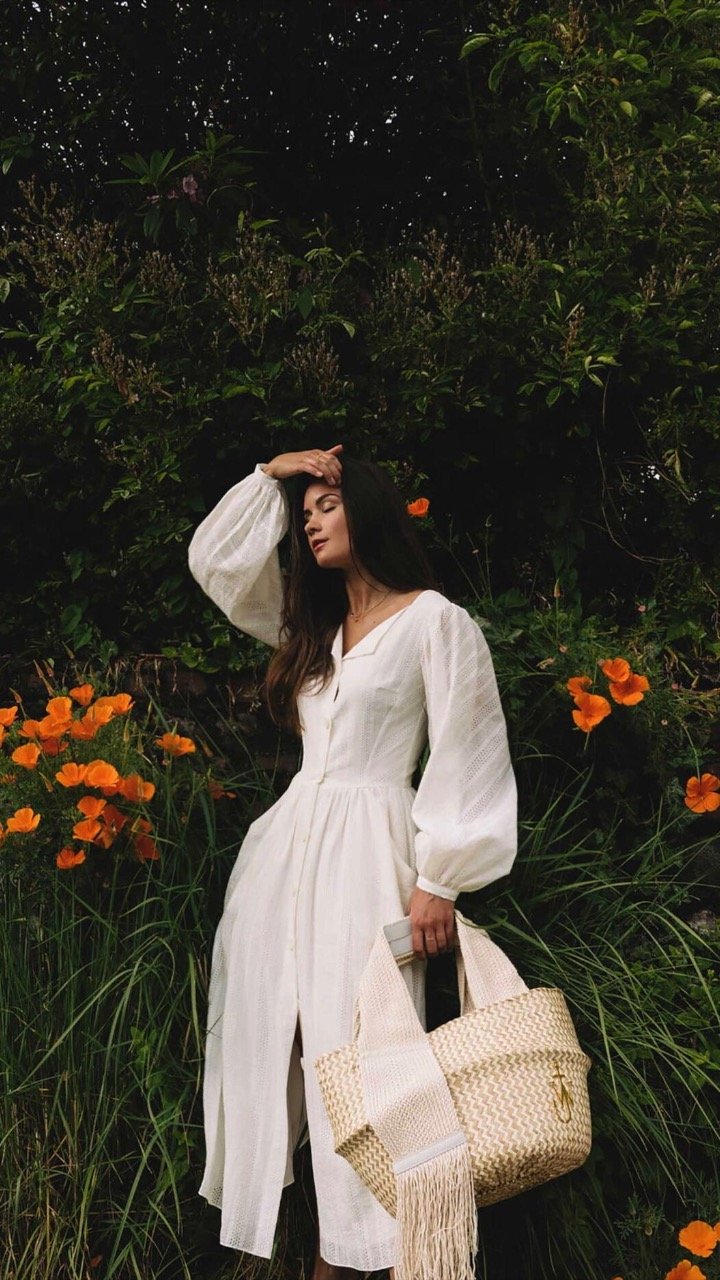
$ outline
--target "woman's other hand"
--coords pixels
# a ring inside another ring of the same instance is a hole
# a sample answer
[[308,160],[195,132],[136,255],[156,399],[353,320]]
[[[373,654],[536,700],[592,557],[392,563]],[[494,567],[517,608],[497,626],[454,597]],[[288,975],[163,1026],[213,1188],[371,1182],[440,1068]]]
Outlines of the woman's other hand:
[[408,912],[412,928],[412,945],[415,956],[425,959],[452,950],[455,944],[455,903],[416,887],[411,895]]
[[309,449],[279,454],[263,467],[264,472],[277,480],[283,480],[303,472],[307,473],[330,484],[340,484],[342,471],[341,459],[337,456],[343,448],[343,444],[338,444],[327,450]]

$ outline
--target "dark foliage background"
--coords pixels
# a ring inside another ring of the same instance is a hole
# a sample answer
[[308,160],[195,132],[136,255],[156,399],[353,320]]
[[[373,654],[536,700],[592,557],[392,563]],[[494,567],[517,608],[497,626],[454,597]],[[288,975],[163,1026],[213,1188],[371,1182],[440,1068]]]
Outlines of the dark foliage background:
[[[208,5],[35,4],[5,11],[4,158],[6,354],[2,374],[2,451],[7,603],[1,626],[5,645],[44,643],[48,612],[63,615],[62,632],[74,648],[178,650],[205,664],[211,616],[187,579],[184,550],[191,527],[233,478],[280,449],[337,440],[394,464],[410,498],[426,493],[441,531],[488,537],[495,589],[542,602],[557,587],[579,606],[631,618],[638,600],[662,599],[669,635],[698,660],[717,651],[718,364],[717,125],[717,6],[639,4],[457,7],[321,4],[290,10]],[[234,639],[223,635],[218,662],[238,662]],[[448,591],[462,585],[446,562]]]

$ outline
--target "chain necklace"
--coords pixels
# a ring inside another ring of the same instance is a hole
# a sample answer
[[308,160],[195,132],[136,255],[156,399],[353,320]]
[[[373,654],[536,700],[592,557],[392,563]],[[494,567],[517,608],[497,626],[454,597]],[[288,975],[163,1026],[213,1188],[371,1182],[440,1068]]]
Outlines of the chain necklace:
[[351,617],[354,621],[358,621],[362,619],[377,608],[378,608],[385,598],[391,593],[393,589],[389,588],[375,605],[363,612],[355,613],[348,607],[348,611]]

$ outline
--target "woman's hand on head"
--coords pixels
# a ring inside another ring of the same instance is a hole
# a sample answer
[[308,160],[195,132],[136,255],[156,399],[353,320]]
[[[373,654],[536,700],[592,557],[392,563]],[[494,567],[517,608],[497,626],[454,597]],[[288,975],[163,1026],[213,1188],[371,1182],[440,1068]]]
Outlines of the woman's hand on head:
[[420,958],[431,958],[436,955],[452,950],[455,944],[455,907],[454,902],[429,893],[416,886],[411,896],[408,911],[412,928],[412,944],[415,955]]
[[341,484],[342,466],[339,454],[343,448],[343,444],[338,444],[327,450],[309,449],[284,453],[277,456],[264,466],[265,473],[279,480],[284,480],[290,477],[304,472],[320,480],[324,480],[330,484]]

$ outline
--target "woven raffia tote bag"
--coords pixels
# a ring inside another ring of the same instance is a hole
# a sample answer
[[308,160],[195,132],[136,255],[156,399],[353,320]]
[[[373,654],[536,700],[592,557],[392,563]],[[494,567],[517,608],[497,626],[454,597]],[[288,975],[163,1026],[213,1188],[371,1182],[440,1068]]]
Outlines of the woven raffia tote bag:
[[[469,1148],[476,1206],[490,1205],[577,1168],[585,1161],[591,1149],[591,1119],[586,1077],[592,1061],[581,1049],[563,993],[555,988],[527,988],[509,959],[484,931],[456,912],[458,989],[460,997],[461,1016],[426,1034],[421,1028],[442,1071]],[[407,1002],[407,988],[397,965],[413,956],[394,956],[382,930],[363,978],[355,1010],[353,1042],[317,1058],[313,1065],[331,1124],[336,1152],[346,1158],[388,1213],[396,1215],[396,1177],[390,1156],[367,1120],[357,1043],[364,1008],[374,993],[387,1015],[392,1018],[393,1001]]]

